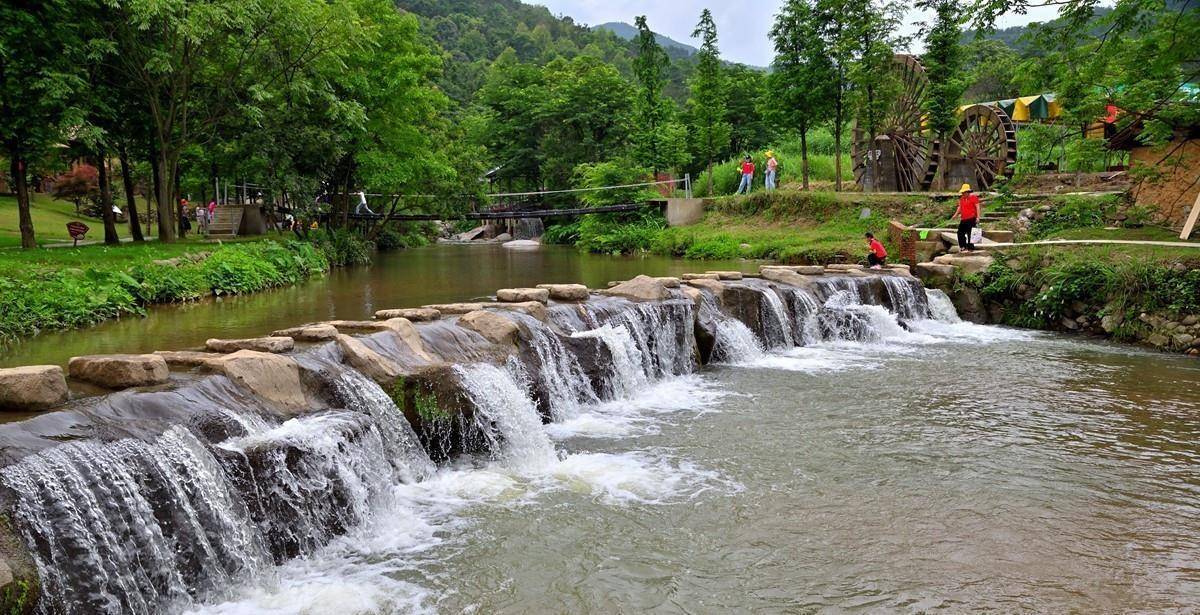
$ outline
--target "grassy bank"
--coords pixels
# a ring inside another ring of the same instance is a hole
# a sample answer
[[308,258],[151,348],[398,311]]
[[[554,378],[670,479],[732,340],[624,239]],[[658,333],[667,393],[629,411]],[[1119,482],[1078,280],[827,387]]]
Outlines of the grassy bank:
[[775,192],[717,198],[706,201],[706,216],[694,226],[669,228],[660,213],[620,216],[594,215],[572,224],[551,227],[545,239],[551,242],[572,244],[589,251],[601,253],[649,252],[692,259],[771,259],[797,264],[857,261],[865,258],[864,232],[872,231],[886,242],[886,230],[889,219],[939,220],[947,216],[946,205],[934,203],[923,197],[883,196],[854,193],[806,192],[795,190],[780,190]]
[[[104,239],[103,220],[76,214],[74,203],[55,199],[46,194],[32,193],[30,212],[34,227],[36,238],[39,244],[72,242],[65,225],[72,221],[82,221],[90,227],[88,239]],[[20,235],[18,209],[15,196],[0,196],[0,248],[20,246]],[[127,225],[121,225],[120,231],[123,236],[127,235]]]
[[77,328],[128,315],[141,315],[148,305],[192,301],[211,296],[245,294],[297,283],[325,272],[332,266],[370,262],[373,246],[348,233],[313,233],[308,241],[255,239],[219,244],[182,243],[161,245],[155,242],[114,246],[94,245],[71,248],[0,251],[0,344],[45,330]]

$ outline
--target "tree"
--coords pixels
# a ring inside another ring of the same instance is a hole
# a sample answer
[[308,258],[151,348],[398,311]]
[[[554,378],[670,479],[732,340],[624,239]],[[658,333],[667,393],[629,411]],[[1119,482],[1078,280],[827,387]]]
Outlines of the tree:
[[691,95],[688,101],[694,139],[701,157],[706,166],[708,180],[707,193],[713,194],[712,178],[714,162],[729,141],[731,128],[727,121],[727,86],[724,69],[721,64],[716,27],[710,10],[705,8],[691,37],[703,40],[696,58],[696,69],[690,84]]
[[51,195],[58,199],[71,200],[75,205],[76,214],[80,213],[81,205],[85,199],[95,199],[99,193],[98,169],[90,164],[79,164],[54,178]]
[[637,55],[634,61],[633,71],[639,87],[635,109],[635,125],[633,133],[633,144],[634,152],[640,163],[650,167],[656,175],[660,170],[673,168],[686,162],[686,151],[676,139],[685,134],[674,121],[674,111],[671,101],[663,96],[662,92],[667,80],[666,73],[670,64],[669,58],[658,43],[655,34],[649,29],[645,15],[634,20],[639,32],[635,40]]
[[770,94],[770,115],[778,126],[797,132],[801,139],[802,167],[802,182],[805,190],[809,189],[809,167],[807,136],[812,127],[828,119],[832,111],[832,102],[837,84],[835,67],[820,36],[820,27],[814,5],[810,0],[787,0],[770,31],[776,53],[773,65],[774,72],[768,77],[768,90]]
[[[929,81],[929,88],[924,108],[929,128],[933,131],[942,147],[946,147],[947,135],[956,129],[959,123],[958,110],[966,84],[963,74],[963,51],[960,44],[962,11],[957,0],[922,0],[917,7],[934,11],[934,22],[925,28],[926,53],[923,57],[923,62]],[[940,164],[934,183],[936,188],[945,189],[945,164]]]
[[45,0],[40,2],[0,3],[0,142],[8,159],[18,208],[22,248],[37,247],[30,209],[28,178],[30,161],[41,159],[51,147],[64,141],[69,130],[81,122],[81,114],[76,104],[77,95],[85,86],[81,61],[83,45],[82,15],[89,3],[75,0]]
[[[869,143],[874,143],[879,133],[881,122],[891,104],[900,95],[900,87],[894,67],[894,49],[905,41],[896,34],[902,21],[904,7],[897,3],[889,2],[877,3],[870,0],[855,0],[861,3],[853,8],[856,18],[849,33],[855,44],[854,50],[857,56],[850,67],[848,75],[851,86],[851,101],[861,129],[865,132]],[[879,177],[878,157],[871,156],[872,177]]]

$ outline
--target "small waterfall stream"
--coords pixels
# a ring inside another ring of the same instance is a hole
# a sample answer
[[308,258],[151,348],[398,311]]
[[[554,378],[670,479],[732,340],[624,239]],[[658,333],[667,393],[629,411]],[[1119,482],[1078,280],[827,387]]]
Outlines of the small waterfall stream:
[[526,392],[527,388],[518,383],[511,371],[487,364],[475,364],[454,367],[476,408],[481,430],[490,434],[489,439],[498,444],[494,448],[499,459],[505,466],[518,471],[535,471],[543,469],[557,461],[557,454],[552,443],[543,428],[541,419],[533,402]]

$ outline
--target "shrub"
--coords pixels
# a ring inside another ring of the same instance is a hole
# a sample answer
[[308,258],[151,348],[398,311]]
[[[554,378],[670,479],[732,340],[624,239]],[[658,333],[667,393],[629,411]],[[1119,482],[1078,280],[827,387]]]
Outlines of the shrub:
[[323,253],[327,261],[333,266],[343,266],[369,264],[374,245],[361,237],[346,229],[331,230],[327,229],[320,229],[309,234],[308,239],[316,245]]
[[1115,200],[1111,198],[1059,197],[1048,213],[1040,220],[1036,220],[1030,227],[1030,236],[1036,239],[1041,239],[1062,231],[1081,228],[1099,228],[1105,226],[1106,218],[1115,210]]

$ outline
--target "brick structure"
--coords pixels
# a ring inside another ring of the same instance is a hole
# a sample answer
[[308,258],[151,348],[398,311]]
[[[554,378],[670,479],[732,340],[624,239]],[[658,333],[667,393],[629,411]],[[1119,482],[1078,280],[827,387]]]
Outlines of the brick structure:
[[916,244],[918,237],[916,230],[906,226],[898,221],[893,220],[889,223],[888,232],[888,237],[893,246],[897,247],[899,255],[898,260],[913,266],[917,265],[916,250]]

